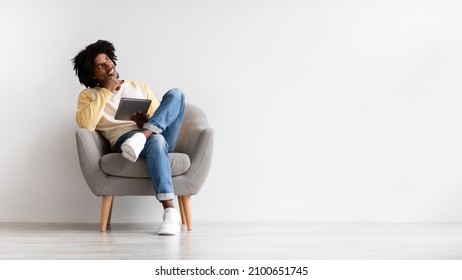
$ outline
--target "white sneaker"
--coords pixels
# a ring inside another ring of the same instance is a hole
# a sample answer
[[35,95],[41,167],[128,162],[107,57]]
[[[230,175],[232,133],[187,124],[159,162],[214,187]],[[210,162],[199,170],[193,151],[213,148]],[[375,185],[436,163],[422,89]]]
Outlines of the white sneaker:
[[163,222],[159,228],[158,234],[161,235],[174,235],[180,232],[180,219],[178,211],[174,208],[167,208],[164,210],[163,221]]
[[144,134],[140,132],[139,132],[137,133],[136,133],[128,139],[121,145],[122,155],[125,158],[132,162],[136,162],[137,159],[139,155],[143,149],[146,142],[146,138]]

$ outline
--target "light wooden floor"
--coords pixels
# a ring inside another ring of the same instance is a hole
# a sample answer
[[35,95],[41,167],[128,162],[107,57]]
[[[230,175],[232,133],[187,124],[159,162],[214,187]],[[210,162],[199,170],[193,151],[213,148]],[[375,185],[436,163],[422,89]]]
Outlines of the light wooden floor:
[[297,259],[302,260],[377,260],[402,260],[406,259],[427,260],[439,260],[462,259],[462,224],[452,223],[419,224],[387,223],[225,223],[197,222],[193,232],[182,231],[178,236],[156,236],[157,224],[133,223],[113,224],[108,232],[100,233],[98,224],[32,223],[0,223],[0,259],[17,260],[55,259],[92,260],[106,259],[161,260],[181,259],[190,260],[222,260],[226,259],[249,260]]

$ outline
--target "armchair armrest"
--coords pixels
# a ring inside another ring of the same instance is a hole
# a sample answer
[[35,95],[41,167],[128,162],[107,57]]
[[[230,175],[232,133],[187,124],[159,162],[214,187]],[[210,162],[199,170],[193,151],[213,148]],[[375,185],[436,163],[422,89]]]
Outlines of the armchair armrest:
[[191,165],[188,171],[183,175],[186,179],[186,183],[192,194],[198,193],[206,179],[210,169],[213,155],[214,129],[210,126],[204,113],[201,109],[191,104],[187,104],[184,120],[176,147],[176,152],[185,153],[190,157]]
[[100,196],[106,180],[107,176],[101,169],[100,162],[102,156],[110,151],[108,142],[96,131],[91,131],[87,129],[79,128],[76,132],[76,138],[78,157],[83,176],[89,187],[95,195]]

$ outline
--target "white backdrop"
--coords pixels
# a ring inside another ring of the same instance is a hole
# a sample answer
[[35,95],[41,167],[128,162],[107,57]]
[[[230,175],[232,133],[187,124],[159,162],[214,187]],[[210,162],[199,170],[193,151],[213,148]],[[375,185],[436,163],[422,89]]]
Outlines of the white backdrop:
[[[312,0],[233,1],[215,0],[191,1],[184,0],[162,1],[42,1],[0,0],[0,61],[2,134],[1,138],[0,221],[75,222],[99,222],[100,201],[87,188],[79,169],[74,138],[77,96],[82,88],[72,70],[71,58],[85,46],[99,39],[107,39],[115,44],[121,78],[145,81],[159,99],[168,88],[179,87],[186,91],[188,101],[203,108],[216,132],[214,161],[210,175],[199,196],[192,198],[195,221],[335,221],[462,222],[462,16],[462,2],[445,0],[420,1]],[[116,199],[113,221],[160,221],[161,207],[153,197],[125,197]]]

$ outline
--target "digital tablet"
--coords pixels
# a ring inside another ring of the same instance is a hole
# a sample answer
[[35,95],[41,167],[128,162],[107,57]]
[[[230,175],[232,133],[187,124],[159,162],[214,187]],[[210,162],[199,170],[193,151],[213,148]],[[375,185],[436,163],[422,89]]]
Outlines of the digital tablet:
[[131,118],[135,113],[140,111],[145,114],[147,114],[149,108],[152,101],[148,99],[130,98],[121,98],[118,108],[115,115],[115,119],[120,120],[131,120]]

